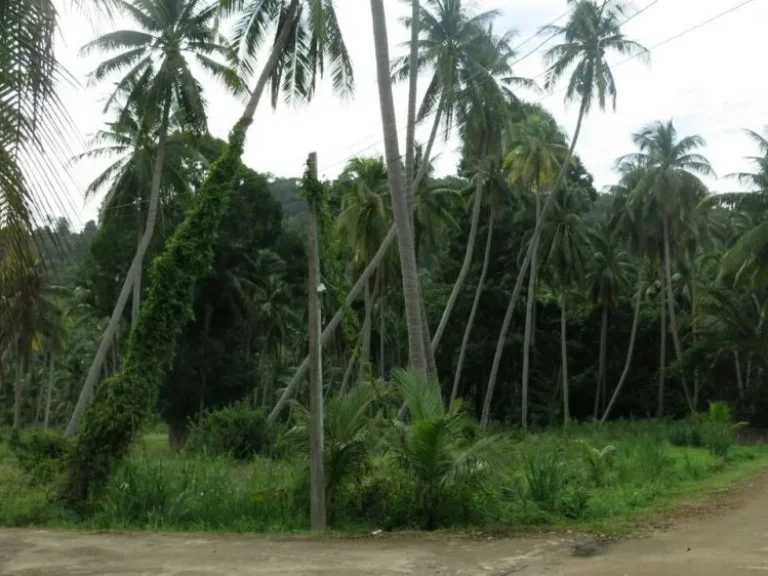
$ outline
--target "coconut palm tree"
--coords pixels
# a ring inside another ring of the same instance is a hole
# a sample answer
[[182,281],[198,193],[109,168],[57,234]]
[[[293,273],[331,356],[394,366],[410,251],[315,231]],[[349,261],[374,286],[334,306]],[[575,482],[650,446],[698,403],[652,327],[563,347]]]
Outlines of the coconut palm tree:
[[[559,165],[567,150],[565,143],[553,120],[538,110],[525,117],[523,121],[510,126],[505,163],[510,184],[519,184],[533,193],[535,207],[535,221],[537,225],[541,215],[541,188],[552,184]],[[532,251],[527,302],[523,358],[521,426],[524,432],[528,429],[528,401],[530,349],[534,329],[533,322],[533,313],[536,300],[536,288],[538,261],[538,246],[539,238],[535,238],[536,243]]]
[[531,81],[514,77],[511,65],[516,54],[510,45],[514,35],[509,33],[502,36],[495,36],[490,27],[474,39],[472,55],[472,67],[463,66],[458,69],[459,93],[451,97],[455,105],[457,118],[468,155],[477,165],[475,180],[476,190],[470,224],[470,231],[463,263],[432,341],[432,352],[436,351],[470,269],[475,248],[480,214],[481,196],[484,189],[487,159],[500,155],[502,143],[503,126],[512,113],[508,100],[513,97],[510,90],[512,86],[533,86]]
[[499,159],[489,161],[485,179],[485,189],[482,195],[486,200],[489,206],[488,228],[482,268],[469,317],[465,328],[456,368],[450,400],[451,405],[458,397],[463,366],[472,331],[482,295],[484,290],[486,277],[489,269],[494,229],[498,217],[505,205],[513,194],[513,190],[502,167],[502,163]]
[[156,223],[169,128],[172,118],[178,115],[183,123],[200,132],[206,131],[206,117],[201,85],[191,72],[190,62],[194,61],[214,77],[222,81],[234,91],[239,91],[242,86],[234,70],[216,59],[225,60],[229,54],[223,38],[216,29],[218,8],[198,0],[118,0],[118,4],[137,25],[136,29],[119,30],[105,34],[85,46],[81,52],[88,54],[98,51],[117,53],[98,65],[91,75],[92,81],[98,82],[123,72],[106,104],[105,111],[122,98],[126,98],[128,107],[136,105],[141,110],[140,123],[144,128],[157,124],[157,152],[155,156],[148,202],[147,218],[142,237],[120,293],[102,342],[91,366],[77,406],[66,431],[67,437],[74,434],[93,390],[134,284],[138,281],[144,258],[153,236]]
[[392,82],[389,70],[389,49],[384,8],[382,0],[371,0],[371,7],[381,112],[389,185],[399,249],[403,286],[403,290],[408,326],[409,362],[414,372],[421,375],[427,375],[427,364],[425,352],[419,280],[407,199],[406,185],[404,181],[397,138],[397,129],[392,90]]
[[542,245],[545,263],[550,269],[557,290],[560,294],[561,320],[561,366],[564,418],[564,427],[570,424],[570,413],[567,344],[567,294],[572,283],[582,276],[586,258],[585,249],[588,245],[586,230],[582,217],[586,209],[586,199],[579,187],[568,188],[562,187],[553,193],[555,197],[550,210],[543,222],[542,231]]
[[[708,160],[695,151],[705,145],[703,140],[698,134],[679,139],[673,121],[664,123],[658,122],[647,126],[633,136],[633,141],[640,151],[618,159],[620,164],[638,165],[644,168],[644,174],[631,195],[630,203],[641,204],[651,201],[659,208],[662,227],[662,256],[663,270],[662,289],[665,295],[675,350],[678,360],[682,358],[682,348],[677,321],[672,284],[672,244],[679,235],[679,224],[687,213],[695,209],[701,199],[695,192],[705,187],[697,176],[712,176],[714,172]],[[683,380],[683,386],[690,409],[696,411],[687,384]]]
[[[378,249],[389,228],[388,189],[387,169],[382,158],[355,158],[350,160],[341,177],[344,194],[342,202],[342,210],[337,220],[337,226],[340,232],[354,249],[353,264],[354,270],[358,272],[366,267]],[[369,280],[364,291],[365,315],[363,326],[362,355],[360,361],[361,369],[370,362],[373,302],[373,289]]]
[[[544,58],[550,65],[546,77],[545,88],[552,89],[571,71],[566,93],[566,101],[580,101],[578,120],[568,152],[560,168],[558,177],[552,189],[557,191],[564,181],[581,129],[584,118],[596,103],[603,110],[610,99],[615,109],[617,93],[615,82],[607,58],[610,53],[633,55],[648,59],[648,51],[638,43],[627,39],[621,29],[621,18],[626,12],[626,5],[620,0],[611,2],[590,0],[578,0],[572,11],[568,22],[564,27],[552,26],[546,27],[544,31],[563,38],[564,42],[548,50]],[[518,275],[503,322],[488,383],[480,426],[486,426],[508,331],[519,295],[536,243],[531,242]],[[552,193],[542,209],[542,218],[534,231],[533,238],[538,237],[552,198]]]
[[244,119],[251,121],[266,87],[270,85],[272,106],[277,107],[281,94],[287,103],[311,100],[315,93],[318,78],[322,77],[326,70],[330,72],[334,91],[342,95],[350,95],[354,89],[354,76],[351,60],[339,26],[334,0],[220,0],[221,7],[225,15],[235,15],[235,23],[232,44],[240,58],[243,72],[250,77],[259,50],[268,39],[269,34],[274,27],[274,36],[268,58],[251,93],[243,115]]
[[588,232],[591,265],[587,275],[590,299],[595,307],[602,308],[599,358],[593,417],[597,421],[602,401],[604,407],[607,394],[606,375],[607,341],[607,330],[609,310],[616,307],[620,294],[625,291],[633,275],[634,265],[619,238],[616,230],[611,228],[609,223],[603,222],[599,227]]
[[[151,187],[154,162],[157,155],[158,131],[160,125],[146,126],[147,117],[143,116],[142,105],[139,100],[131,100],[123,106],[117,105],[117,117],[91,139],[85,152],[77,156],[75,160],[109,158],[111,162],[88,186],[85,191],[86,200],[100,193],[105,193],[101,211],[102,220],[109,218],[119,211],[134,210],[136,217],[137,249],[142,239],[149,206],[147,194]],[[163,168],[160,190],[164,197],[191,193],[191,187],[185,176],[184,164],[190,164],[200,159],[181,132],[177,132],[166,139]],[[140,302],[142,272],[138,270],[133,286],[132,309],[132,325],[136,323]],[[178,116],[170,120],[169,129],[181,130]],[[161,210],[165,199],[158,199],[158,206]]]

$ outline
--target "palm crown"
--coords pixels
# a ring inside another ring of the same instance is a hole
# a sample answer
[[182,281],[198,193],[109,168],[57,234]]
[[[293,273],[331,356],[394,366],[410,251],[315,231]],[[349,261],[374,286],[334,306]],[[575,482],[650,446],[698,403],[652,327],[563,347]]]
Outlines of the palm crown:
[[545,60],[550,66],[547,72],[545,87],[549,89],[559,82],[569,71],[573,70],[566,92],[566,100],[574,100],[581,99],[585,112],[589,111],[596,96],[600,108],[604,109],[609,98],[615,109],[617,92],[613,74],[606,59],[607,53],[614,52],[629,56],[641,56],[648,60],[648,51],[639,43],[627,39],[621,30],[621,18],[627,11],[626,7],[620,0],[612,1],[578,0],[569,20],[565,27],[550,25],[542,31],[562,36],[565,40],[562,44],[552,47],[545,55]]

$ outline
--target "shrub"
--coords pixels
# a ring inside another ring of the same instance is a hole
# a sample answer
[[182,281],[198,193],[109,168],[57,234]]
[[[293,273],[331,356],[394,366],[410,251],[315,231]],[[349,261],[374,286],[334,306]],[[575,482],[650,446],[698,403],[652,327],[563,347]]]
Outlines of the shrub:
[[66,463],[66,457],[69,453],[70,445],[62,436],[49,432],[38,431],[32,434],[27,442],[17,441],[11,445],[21,468],[26,473],[33,484],[39,485],[48,484],[53,480],[64,470]]
[[460,400],[445,409],[439,385],[407,371],[400,371],[395,373],[395,380],[403,394],[410,418],[408,423],[395,421],[389,444],[398,461],[412,480],[415,500],[414,506],[424,528],[435,529],[440,521],[440,510],[452,496],[463,492],[468,486],[480,488],[507,460],[507,442],[500,436],[481,437],[477,434],[476,425],[462,412]]
[[207,414],[202,425],[193,427],[187,444],[190,451],[199,453],[206,451],[216,455],[229,455],[238,460],[247,460],[255,455],[265,453],[270,443],[270,436],[266,423],[266,411],[259,409],[253,409],[246,403],[239,403]]
[[606,446],[601,450],[594,448],[585,442],[581,442],[582,450],[582,458],[586,468],[588,476],[596,487],[603,487],[609,484],[610,480],[610,473],[613,467],[615,456],[615,447],[611,445]]
[[701,423],[698,418],[691,418],[676,422],[671,425],[668,437],[671,444],[675,446],[679,446],[700,447],[704,445],[702,434]]
[[711,402],[702,426],[702,437],[704,445],[713,455],[722,458],[726,458],[736,441],[737,430],[744,425],[743,423],[735,424],[730,407],[726,403],[720,402]]

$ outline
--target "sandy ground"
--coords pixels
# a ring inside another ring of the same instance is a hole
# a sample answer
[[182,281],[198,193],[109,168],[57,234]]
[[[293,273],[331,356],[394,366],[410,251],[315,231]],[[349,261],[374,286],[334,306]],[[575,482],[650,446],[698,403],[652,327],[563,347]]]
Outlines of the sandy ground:
[[678,511],[672,518],[672,528],[616,541],[598,539],[593,536],[562,534],[517,538],[399,535],[353,540],[329,538],[278,538],[235,536],[132,534],[98,534],[52,531],[0,530],[0,574],[24,576],[74,575],[83,576],[151,575],[176,576],[241,575],[341,576],[406,575],[441,576],[478,575],[501,576],[515,575],[622,576],[711,576],[768,575],[768,475],[764,475],[705,505]]

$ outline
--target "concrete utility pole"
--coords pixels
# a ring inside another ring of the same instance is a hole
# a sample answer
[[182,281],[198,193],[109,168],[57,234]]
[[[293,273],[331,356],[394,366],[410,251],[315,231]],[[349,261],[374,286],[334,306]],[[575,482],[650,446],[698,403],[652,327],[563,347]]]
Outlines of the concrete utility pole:
[[317,179],[317,153],[311,153],[308,160],[308,169],[305,185],[310,182],[311,190],[306,190],[310,207],[308,222],[308,266],[309,270],[308,295],[310,372],[309,376],[310,406],[310,430],[311,526],[312,530],[326,530],[326,512],[324,466],[324,422],[321,333],[321,299],[324,288],[320,281],[318,226],[317,218],[318,202],[316,186],[319,186]]

